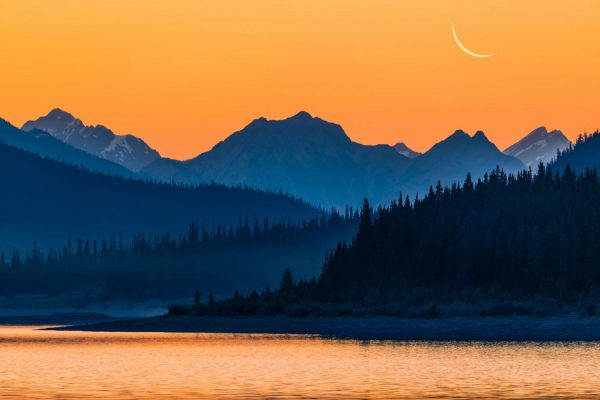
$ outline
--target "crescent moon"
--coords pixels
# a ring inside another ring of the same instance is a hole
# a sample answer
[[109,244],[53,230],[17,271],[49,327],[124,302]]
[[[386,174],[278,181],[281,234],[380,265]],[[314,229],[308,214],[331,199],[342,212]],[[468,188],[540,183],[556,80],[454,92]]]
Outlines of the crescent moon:
[[456,32],[455,26],[455,22],[453,20],[452,25],[452,31],[454,39],[458,47],[465,53],[470,56],[478,58],[486,58],[494,56],[494,54],[480,54],[472,51],[467,48],[460,40]]

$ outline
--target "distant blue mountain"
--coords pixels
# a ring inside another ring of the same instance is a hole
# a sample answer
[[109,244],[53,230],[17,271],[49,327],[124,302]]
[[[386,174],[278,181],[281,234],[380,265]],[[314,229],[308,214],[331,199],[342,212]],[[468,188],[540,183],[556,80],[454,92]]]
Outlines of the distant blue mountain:
[[157,179],[187,182],[217,182],[229,185],[245,185],[272,190],[282,190],[324,207],[341,207],[358,204],[366,197],[377,203],[387,201],[397,196],[397,189],[393,184],[395,177],[409,166],[410,160],[396,152],[392,147],[385,145],[367,146],[351,141],[340,126],[312,116],[305,112],[301,112],[285,120],[256,119],[243,129],[233,134],[210,150],[189,161],[157,160],[141,171],[143,175]]
[[102,159],[64,143],[45,132],[36,129],[26,132],[15,127],[6,121],[0,118],[0,141],[6,144],[29,152],[34,153],[46,158],[60,161],[85,168],[91,171],[99,172],[110,175],[116,175],[126,177],[134,177],[133,173],[127,169],[110,161]]
[[[285,196],[250,190],[229,188],[219,185],[206,185],[192,188],[165,184],[156,184],[95,173],[63,163],[48,159],[0,142],[0,185],[3,189],[0,198],[0,247],[6,249],[15,246],[31,246],[35,241],[39,244],[61,244],[70,238],[81,237],[89,239],[119,235],[127,238],[133,234],[142,232],[146,234],[170,232],[176,235],[186,230],[190,221],[196,219],[210,230],[216,225],[222,224],[237,225],[242,218],[276,221],[301,220],[315,216],[320,212],[302,201]],[[17,130],[14,134],[30,135]],[[10,126],[4,122],[4,133]],[[56,143],[51,139],[45,143]]]
[[401,187],[408,193],[419,193],[424,194],[430,186],[435,186],[438,180],[445,186],[456,182],[462,183],[469,172],[475,180],[498,166],[508,173],[514,173],[525,168],[523,163],[516,158],[503,154],[480,130],[471,136],[461,130],[457,130],[446,139],[436,144],[429,150],[417,158],[401,179]]
[[475,178],[499,166],[511,173],[525,167],[517,158],[502,154],[480,131],[472,137],[461,131],[434,146],[421,156],[409,158],[389,145],[366,146],[352,141],[339,125],[316,118],[305,112],[301,112],[285,120],[256,119],[243,129],[233,134],[207,152],[185,162],[163,159],[156,160],[140,172],[144,176],[159,180],[192,183],[213,181],[230,185],[247,185],[270,190],[282,190],[324,207],[343,207],[347,205],[358,205],[365,196],[374,204],[384,204],[397,197],[401,191],[407,194],[423,193],[439,179],[446,184],[463,180],[469,171]]
[[117,135],[103,125],[91,126],[84,125],[82,121],[69,113],[57,108],[51,111],[45,116],[25,123],[22,128],[25,132],[36,129],[44,131],[55,138],[76,148],[121,165],[134,172],[139,170],[160,157],[159,153],[148,145],[141,139],[132,135]]

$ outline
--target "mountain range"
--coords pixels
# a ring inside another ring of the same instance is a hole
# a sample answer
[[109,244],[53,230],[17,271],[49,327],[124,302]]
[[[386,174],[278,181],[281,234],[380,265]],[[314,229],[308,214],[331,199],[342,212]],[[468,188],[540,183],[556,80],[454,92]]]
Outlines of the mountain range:
[[397,195],[392,189],[397,183],[397,176],[408,168],[411,161],[387,145],[367,146],[354,142],[348,137],[340,126],[312,116],[305,112],[301,112],[285,120],[256,119],[243,129],[233,134],[207,152],[185,162],[163,159],[157,160],[141,171],[144,176],[161,180],[171,179],[182,182],[193,183],[214,181],[230,185],[244,185],[272,190],[282,190],[324,207],[341,207],[358,204],[365,196],[378,203]]
[[190,183],[209,182],[213,181],[230,185],[244,185],[272,190],[282,190],[321,206],[339,208],[348,205],[357,206],[365,197],[375,204],[384,204],[398,197],[401,192],[412,195],[425,192],[440,179],[445,184],[462,181],[469,171],[475,179],[499,165],[508,172],[515,172],[525,167],[518,159],[501,153],[480,131],[472,137],[462,131],[458,131],[422,155],[407,157],[392,146],[384,145],[367,146],[352,141],[340,126],[312,116],[306,112],[302,112],[283,120],[256,119],[247,126],[216,145],[209,151],[187,161],[157,159],[139,172],[147,178]]
[[[374,204],[385,204],[402,193],[410,195],[423,194],[438,181],[446,185],[463,180],[468,172],[475,179],[498,166],[509,172],[515,172],[526,167],[551,160],[558,152],[571,144],[560,131],[548,131],[542,126],[502,152],[481,131],[471,136],[460,129],[422,154],[411,150],[404,142],[393,145],[365,145],[352,141],[340,126],[303,112],[282,120],[257,119],[217,144],[212,149],[189,160],[180,161],[162,157],[142,140],[131,135],[116,135],[103,125],[89,126],[65,111],[54,109],[47,115],[25,123],[21,131],[9,125],[12,135],[29,144],[17,147],[51,158],[82,166],[93,171],[157,181],[190,184],[214,182],[230,186],[252,187],[264,190],[285,192],[325,208],[335,207],[356,206],[366,197]],[[13,146],[18,141],[2,139]]]

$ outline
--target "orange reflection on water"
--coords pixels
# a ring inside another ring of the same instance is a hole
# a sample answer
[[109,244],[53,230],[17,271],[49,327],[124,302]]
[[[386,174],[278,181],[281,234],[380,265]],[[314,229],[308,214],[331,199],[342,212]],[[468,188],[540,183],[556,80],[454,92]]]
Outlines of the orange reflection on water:
[[0,332],[0,398],[109,398],[114,399],[165,398],[406,398],[597,398],[600,394],[600,345],[591,343],[513,344],[398,342],[375,342],[337,341],[305,336],[236,335],[220,334],[98,333],[40,331],[30,327],[1,327]]

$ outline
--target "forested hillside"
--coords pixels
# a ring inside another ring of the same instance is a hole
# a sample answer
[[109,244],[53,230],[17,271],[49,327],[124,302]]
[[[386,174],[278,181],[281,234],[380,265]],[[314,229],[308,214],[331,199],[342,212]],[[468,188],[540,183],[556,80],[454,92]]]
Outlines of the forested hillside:
[[329,214],[307,221],[295,223],[290,221],[272,224],[268,220],[252,221],[244,219],[233,225],[204,226],[196,222],[192,223],[185,235],[164,234],[159,236],[140,234],[129,240],[116,236],[101,240],[74,239],[63,246],[53,247],[45,251],[36,246],[26,252],[16,251],[0,253],[0,294],[58,294],[72,292],[87,293],[104,299],[165,298],[181,296],[199,290],[207,296],[210,292],[217,296],[230,295],[236,290],[247,291],[253,288],[277,284],[283,270],[287,267],[293,268],[301,278],[310,278],[318,274],[328,250],[333,249],[338,241],[350,239],[356,230],[358,215],[350,211],[345,215]]
[[278,292],[265,294],[260,297],[238,297],[209,308],[206,312],[247,313],[264,312],[319,313],[326,309],[356,313],[367,308],[367,312],[410,315],[410,311],[429,305],[425,314],[435,315],[441,305],[461,304],[458,313],[483,307],[485,313],[508,315],[529,312],[525,305],[541,304],[542,313],[555,311],[568,304],[589,304],[588,311],[595,312],[600,292],[600,185],[596,170],[587,170],[578,177],[568,165],[560,174],[540,164],[536,175],[528,171],[512,176],[498,169],[477,182],[468,177],[461,186],[443,187],[439,185],[423,198],[411,201],[407,198],[375,211],[365,202],[363,206],[358,233],[352,241],[339,244],[327,261],[319,279],[294,281],[292,271],[285,272]]
[[588,171],[578,178],[568,166],[562,175],[540,166],[536,175],[524,171],[513,178],[498,170],[474,184],[468,178],[462,187],[443,188],[439,186],[422,199],[415,202],[394,203],[388,208],[379,210],[373,221],[366,203],[357,237],[349,245],[340,245],[328,261],[317,286],[318,297],[330,301],[384,301],[395,298],[414,288],[428,288],[441,293],[457,295],[475,290],[495,290],[517,296],[545,295],[564,299],[600,287],[600,215],[600,185],[595,171]]
[[49,244],[59,245],[74,237],[94,239],[121,234],[125,240],[135,233],[158,234],[169,231],[177,235],[185,231],[189,221],[196,219],[208,227],[224,223],[236,224],[240,218],[259,219],[267,218],[272,222],[309,219],[319,214],[317,209],[300,200],[284,195],[243,188],[231,188],[214,184],[207,184],[195,186],[150,183],[142,181],[102,175],[56,161],[43,158],[0,143],[0,185],[2,192],[0,199],[0,248],[30,247],[34,242],[44,247]]
[[598,169],[600,166],[600,132],[597,131],[589,135],[587,134],[579,135],[574,145],[569,147],[562,151],[559,151],[556,156],[556,160],[551,164],[553,168],[562,171],[568,164],[576,173],[580,173],[584,171],[588,168],[594,168]]

